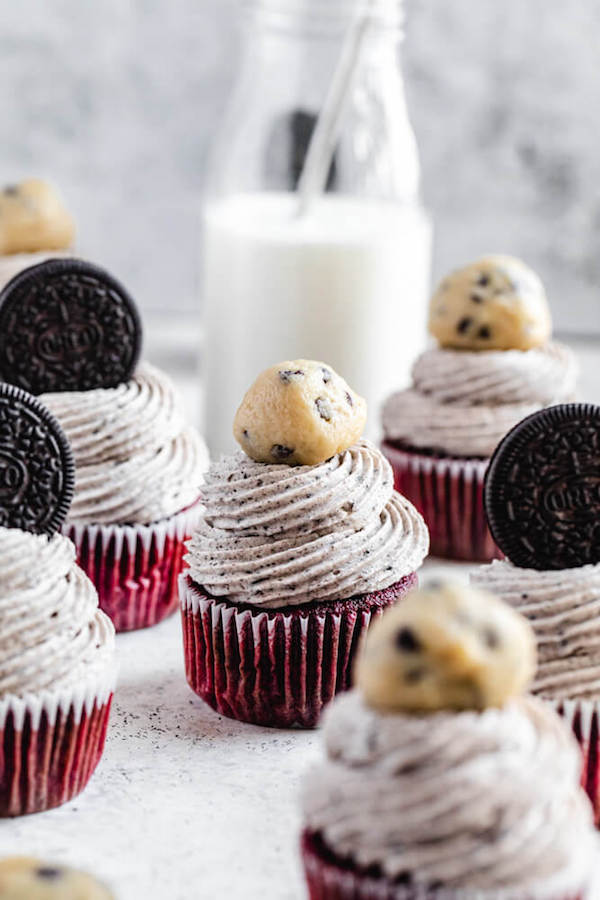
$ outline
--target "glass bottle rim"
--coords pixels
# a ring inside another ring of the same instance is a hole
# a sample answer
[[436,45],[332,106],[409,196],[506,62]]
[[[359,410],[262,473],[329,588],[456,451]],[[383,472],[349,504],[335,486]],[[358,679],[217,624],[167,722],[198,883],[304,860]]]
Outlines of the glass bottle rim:
[[368,13],[371,17],[373,25],[400,29],[404,21],[404,0],[241,0],[242,8],[259,23],[270,26],[291,29],[297,27],[326,33],[343,31],[356,16]]

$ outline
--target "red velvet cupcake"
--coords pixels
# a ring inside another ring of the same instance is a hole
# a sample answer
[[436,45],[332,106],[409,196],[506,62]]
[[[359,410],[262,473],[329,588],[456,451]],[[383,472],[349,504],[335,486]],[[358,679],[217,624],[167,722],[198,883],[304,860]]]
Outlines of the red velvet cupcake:
[[236,432],[246,452],[223,458],[210,467],[203,490],[204,513],[189,546],[189,572],[180,578],[187,679],[193,689],[217,711],[240,720],[281,727],[315,725],[322,708],[335,693],[349,687],[352,661],[370,622],[414,585],[416,570],[427,553],[428,537],[423,520],[409,502],[394,492],[391,468],[375,446],[359,439],[366,413],[364,404],[329,367],[301,359],[281,364],[263,373],[247,395],[236,419]]
[[487,561],[501,556],[487,527],[482,499],[485,474],[491,454],[504,434],[529,413],[573,397],[578,367],[568,348],[550,341],[551,322],[543,287],[536,274],[517,260],[506,257],[488,257],[449,275],[438,288],[431,302],[430,329],[440,346],[425,352],[413,367],[413,386],[390,397],[383,410],[384,451],[394,470],[396,487],[421,511],[430,530],[432,554],[443,557],[471,561]]
[[585,900],[596,898],[598,842],[588,801],[579,785],[580,761],[577,745],[560,719],[544,702],[519,695],[534,671],[534,637],[526,621],[489,595],[458,585],[436,585],[434,589],[413,593],[382,617],[370,632],[357,674],[357,687],[333,702],[324,717],[325,759],[310,772],[303,791],[304,826],[301,847],[310,900]]

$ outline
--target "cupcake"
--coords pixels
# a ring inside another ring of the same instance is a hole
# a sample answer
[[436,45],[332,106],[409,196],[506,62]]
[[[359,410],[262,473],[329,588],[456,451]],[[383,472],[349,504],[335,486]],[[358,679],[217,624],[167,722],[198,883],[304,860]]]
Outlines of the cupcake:
[[28,857],[13,857],[0,860],[0,898],[7,900],[112,900],[113,896],[105,886],[86,873],[64,866],[54,864]]
[[534,638],[527,622],[491,595],[458,585],[436,583],[423,592],[412,592],[371,629],[357,671],[357,687],[334,701],[324,718],[325,759],[310,772],[303,790],[302,856],[311,900],[562,900],[595,898],[594,879],[598,848],[589,802],[579,785],[580,759],[576,742],[559,717],[544,702],[522,695],[535,666]]
[[503,439],[492,459],[485,491],[486,510],[493,535],[508,558],[480,568],[471,575],[474,585],[493,592],[529,619],[537,637],[540,664],[532,687],[533,693],[550,702],[569,722],[582,747],[585,762],[583,781],[595,808],[596,822],[600,822],[600,533],[600,407],[574,403],[545,410],[525,420]]
[[577,376],[577,364],[570,349],[551,340],[552,324],[543,286],[536,274],[519,260],[504,256],[490,256],[446,276],[431,299],[429,328],[439,345],[421,354],[413,369],[413,386],[391,396],[383,408],[384,452],[394,468],[396,488],[415,504],[424,517],[431,534],[431,553],[441,557],[486,562],[500,555],[486,526],[482,500],[483,484],[489,457],[504,434],[525,416],[541,408],[573,398]]
[[104,270],[79,260],[53,260],[25,270],[0,294],[0,375],[41,397],[62,424],[71,445],[76,463],[75,494],[63,531],[77,546],[78,562],[96,585],[102,609],[110,616],[118,632],[155,625],[178,608],[177,579],[183,564],[184,543],[201,515],[198,500],[208,457],[205,445],[197,431],[185,423],[177,393],[169,378],[154,366],[138,362],[141,346],[141,327],[135,305],[123,287]]
[[72,247],[75,231],[74,221],[65,207],[61,196],[54,186],[40,179],[31,178],[19,184],[6,186],[0,190],[0,290],[21,270],[50,258],[63,256]]
[[0,385],[0,434],[2,438],[2,490],[0,494],[0,748],[0,816],[14,816],[41,811],[63,804],[84,789],[103,752],[115,677],[114,629],[109,619],[99,610],[97,594],[91,581],[77,565],[75,547],[65,536],[55,533],[65,515],[73,489],[73,462],[68,445],[55,419],[35,398],[8,385]]
[[186,669],[189,684],[202,699],[223,715],[262,725],[313,727],[331,696],[349,687],[352,661],[370,622],[416,583],[415,572],[428,552],[428,535],[423,520],[411,504],[393,490],[392,469],[377,448],[361,438],[367,406],[327,364],[303,360],[277,364],[261,374],[246,395],[235,418],[234,433],[243,450],[211,464],[202,494],[203,514],[189,544],[189,571],[180,577]]

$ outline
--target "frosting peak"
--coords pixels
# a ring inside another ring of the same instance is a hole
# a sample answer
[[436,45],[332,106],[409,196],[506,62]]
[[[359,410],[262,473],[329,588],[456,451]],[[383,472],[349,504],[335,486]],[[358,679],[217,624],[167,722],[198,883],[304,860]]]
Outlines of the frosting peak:
[[188,560],[194,580],[214,596],[226,596],[230,601],[272,607],[300,604],[313,601],[334,601],[387,587],[416,570],[428,551],[428,532],[421,517],[410,503],[393,491],[393,475],[388,462],[371,443],[363,441],[318,466],[291,467],[258,463],[239,453],[212,464],[203,489],[204,517],[189,545]]

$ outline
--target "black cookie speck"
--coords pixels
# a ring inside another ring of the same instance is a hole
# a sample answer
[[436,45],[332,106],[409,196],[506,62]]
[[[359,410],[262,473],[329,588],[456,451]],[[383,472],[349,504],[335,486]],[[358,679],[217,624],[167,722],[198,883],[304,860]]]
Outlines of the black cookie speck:
[[396,644],[397,648],[404,652],[414,653],[419,652],[422,648],[421,643],[411,628],[405,626],[405,627],[400,628],[396,636]]
[[0,378],[35,394],[59,391],[80,391],[114,387],[130,379],[138,360],[141,347],[141,324],[135,303],[123,286],[107,272],[92,264],[76,259],[52,259],[26,269],[14,277],[0,292]]
[[490,278],[488,274],[484,273],[482,273],[477,280],[477,285],[482,287],[486,287],[488,286],[490,282]]
[[354,406],[354,402],[352,396],[349,392],[346,392],[345,395],[346,400],[349,406],[352,407]]
[[284,384],[288,384],[295,380],[297,380],[305,375],[304,371],[300,370],[279,370],[279,378]]
[[324,368],[322,370],[322,374],[323,382],[324,384],[328,384],[332,379],[332,374],[328,369]]
[[457,323],[457,332],[460,334],[465,334],[469,329],[473,323],[473,320],[469,317],[464,317]]
[[479,295],[475,294],[471,294],[470,296],[470,300],[474,303],[478,304],[482,304],[483,302],[483,298]]
[[56,881],[63,877],[64,873],[62,869],[56,867],[45,866],[35,869],[35,877],[41,880],[48,881]]
[[556,570],[600,563],[600,407],[588,404],[564,404],[543,410],[524,419],[500,443],[491,460],[487,473],[484,491],[486,514],[492,534],[498,546],[515,566],[540,570]]
[[57,420],[41,402],[21,389],[7,384],[0,384],[0,526],[51,535],[59,529],[67,515],[74,491],[75,467],[70,446]]
[[294,454],[294,449],[280,444],[274,444],[271,449],[271,455],[275,460],[280,461],[287,459]]
[[17,185],[12,185],[12,184],[7,186],[3,189],[3,193],[8,196],[15,196],[19,193],[19,189]]
[[490,339],[491,335],[491,331],[489,326],[485,325],[480,327],[477,333],[478,338],[486,340]]
[[329,423],[332,419],[333,415],[331,407],[328,401],[321,397],[318,397],[315,401],[315,405],[318,413],[321,418]]

